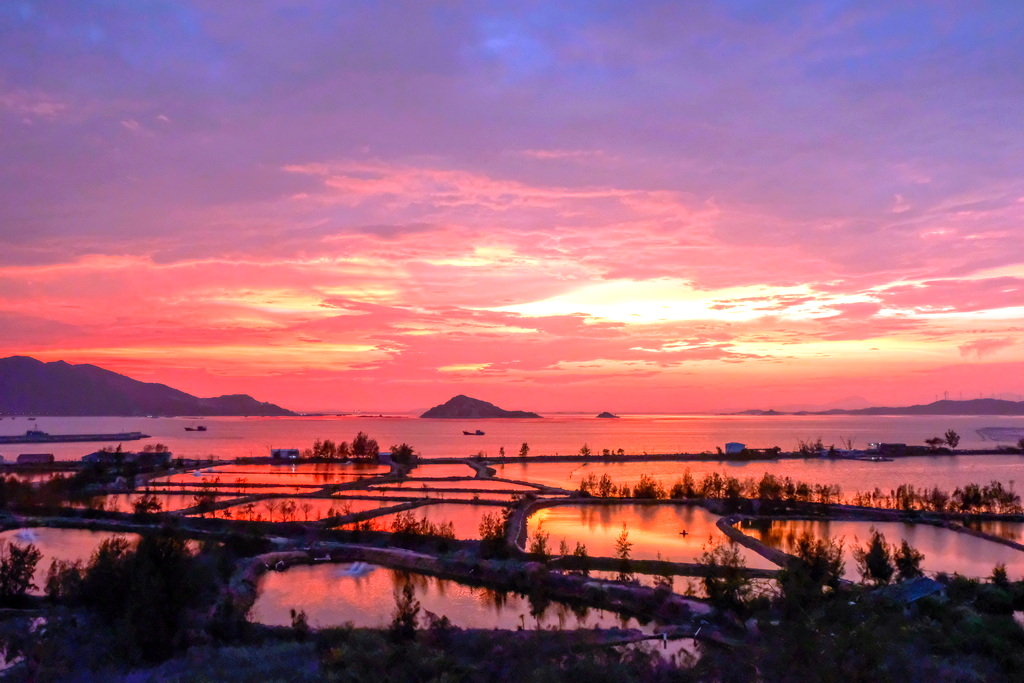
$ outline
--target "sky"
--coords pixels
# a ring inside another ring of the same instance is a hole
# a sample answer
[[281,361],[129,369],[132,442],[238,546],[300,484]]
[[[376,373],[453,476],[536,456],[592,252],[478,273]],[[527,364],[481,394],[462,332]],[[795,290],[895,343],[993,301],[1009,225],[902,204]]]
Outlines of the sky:
[[0,354],[92,364],[204,396],[242,392],[298,410],[416,410],[464,393],[510,408],[541,411],[692,412],[856,403],[891,405],[1024,393],[1024,4],[1010,0],[973,1],[461,2],[70,0],[7,0],[0,13]]

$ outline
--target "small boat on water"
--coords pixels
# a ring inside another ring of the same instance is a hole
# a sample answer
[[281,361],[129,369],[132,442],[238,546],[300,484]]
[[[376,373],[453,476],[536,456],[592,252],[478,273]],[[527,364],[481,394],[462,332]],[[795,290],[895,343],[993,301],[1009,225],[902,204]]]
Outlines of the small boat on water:
[[203,432],[207,431],[207,427],[203,425],[200,425],[192,427],[185,427],[185,431],[194,432]]
[[463,433],[464,435],[481,436],[485,434],[486,433],[481,430],[478,429],[474,431],[473,432],[464,430]]

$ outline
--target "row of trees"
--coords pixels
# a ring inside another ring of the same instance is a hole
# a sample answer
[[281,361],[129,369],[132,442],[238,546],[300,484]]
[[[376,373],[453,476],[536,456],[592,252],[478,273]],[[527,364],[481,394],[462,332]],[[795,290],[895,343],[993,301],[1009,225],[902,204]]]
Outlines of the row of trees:
[[956,449],[961,440],[960,436],[954,429],[948,429],[942,437],[933,437],[925,440],[925,444],[933,451],[937,451],[945,445],[952,449]]
[[[791,541],[788,551],[794,559],[780,571],[777,581],[784,609],[798,611],[821,598],[824,591],[838,591],[845,572],[843,555],[844,545],[843,539],[815,538],[809,531]],[[747,574],[745,562],[737,544],[724,541],[705,550],[700,561],[707,571],[701,580],[709,600],[718,607],[743,613],[754,596],[754,584]],[[898,545],[888,543],[882,533],[872,526],[868,542],[852,551],[862,583],[878,587],[923,576],[921,565],[924,555],[904,540]]]
[[[758,478],[741,479],[711,471],[698,480],[688,469],[669,488],[651,475],[643,474],[635,484],[616,484],[608,473],[597,477],[593,472],[582,479],[577,489],[579,493],[606,498],[673,499],[701,498],[750,499],[775,502],[832,504],[844,502],[841,486],[831,484],[811,484],[767,473]],[[908,483],[886,492],[877,487],[871,492],[857,492],[846,500],[853,505],[894,509],[942,512],[1016,514],[1024,512],[1019,494],[996,480],[984,485],[969,483],[950,492],[938,488],[918,489]]]
[[301,454],[303,458],[310,459],[347,461],[352,460],[373,460],[377,458],[380,449],[377,441],[360,431],[351,443],[344,441],[336,442],[330,439],[316,440],[311,448],[304,449]]
[[766,500],[831,504],[840,502],[842,491],[838,485],[804,483],[766,473],[759,479],[748,478],[743,480],[716,472],[708,472],[698,481],[688,469],[668,488],[650,475],[642,474],[636,484],[617,484],[607,473],[598,478],[593,472],[582,479],[577,491],[591,496],[651,499],[723,498],[730,499],[750,498]]
[[1018,514],[1024,512],[1019,494],[997,481],[993,481],[986,485],[971,483],[958,487],[951,493],[936,487],[919,489],[910,484],[903,484],[885,493],[876,487],[873,491],[855,493],[849,501],[855,505],[893,509],[940,512]]

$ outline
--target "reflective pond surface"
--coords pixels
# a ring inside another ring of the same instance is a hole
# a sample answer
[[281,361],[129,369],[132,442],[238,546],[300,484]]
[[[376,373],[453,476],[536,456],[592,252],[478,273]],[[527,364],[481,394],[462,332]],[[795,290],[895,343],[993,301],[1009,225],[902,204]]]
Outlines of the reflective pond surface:
[[992,520],[985,520],[983,521],[965,521],[964,526],[995,536],[1011,540],[1020,543],[1024,543],[1024,523]]
[[[425,518],[432,523],[437,524],[452,522],[456,539],[471,540],[479,539],[479,529],[482,516],[487,513],[500,514],[503,507],[493,506],[452,503],[433,503],[415,508],[411,511],[417,520]],[[374,521],[380,530],[389,531],[396,515],[392,514],[375,518]]]
[[741,530],[772,547],[786,551],[795,539],[804,532],[810,532],[817,538],[831,538],[844,540],[845,578],[856,581],[861,579],[852,553],[855,548],[865,546],[870,536],[870,528],[874,525],[885,537],[888,543],[900,544],[903,539],[925,555],[921,567],[929,573],[941,572],[954,573],[977,578],[990,576],[995,565],[1000,562],[1005,563],[1011,577],[1015,579],[1024,574],[1024,552],[970,535],[930,525],[889,522],[875,523],[852,521],[773,520],[769,522],[756,522],[743,525]]
[[996,479],[1008,487],[1014,482],[1024,482],[1024,457],[1012,455],[910,457],[887,462],[820,459],[737,462],[718,461],[696,462],[648,462],[606,463],[599,461],[588,463],[509,463],[504,465],[492,464],[498,477],[529,481],[576,490],[583,478],[591,474],[598,478],[605,474],[609,475],[616,485],[637,483],[642,474],[652,475],[668,489],[687,469],[698,482],[708,473],[715,472],[741,479],[758,479],[767,473],[813,484],[838,484],[846,498],[859,491],[868,492],[878,487],[885,493],[904,483],[910,483],[919,488],[936,486],[949,492],[968,483],[986,484]]
[[576,609],[557,603],[534,601],[513,593],[502,593],[427,576],[378,567],[361,576],[351,576],[352,565],[323,564],[293,567],[284,572],[268,572],[261,578],[259,595],[252,612],[253,620],[270,625],[291,625],[289,609],[305,610],[312,626],[340,625],[349,622],[358,627],[385,627],[391,622],[395,609],[395,595],[407,582],[411,582],[423,611],[447,617],[454,625],[465,628],[535,629],[540,628],[642,628],[636,620],[600,610],[580,608]]
[[256,501],[214,511],[203,516],[250,521],[274,521],[278,522],[301,521],[310,521],[378,508],[388,503],[376,500],[324,498],[276,498]]
[[[148,494],[144,493],[134,493],[132,494],[112,494],[92,497],[85,503],[75,505],[71,507],[82,507],[99,510],[129,513],[134,512],[134,503]],[[161,506],[159,511],[164,512],[181,510],[195,505],[195,496],[187,494],[162,494],[158,492],[153,492],[153,496]]]
[[[556,553],[563,538],[572,550],[578,541],[584,543],[590,556],[615,557],[617,540],[625,524],[631,546],[630,554],[633,559],[657,559],[660,552],[661,559],[678,562],[698,562],[706,547],[729,540],[715,525],[719,517],[700,507],[687,505],[669,504],[649,505],[623,504],[619,505],[566,505],[544,508],[534,513],[528,521],[528,533],[531,540],[539,528],[550,535],[549,548]],[[747,548],[739,547],[748,567],[754,568],[777,569],[775,565]]]
[[32,542],[40,551],[42,556],[36,568],[33,580],[37,588],[28,592],[34,595],[42,595],[48,571],[52,562],[56,560],[74,561],[79,560],[86,564],[95,550],[102,542],[115,536],[123,536],[131,543],[137,542],[139,537],[134,534],[119,534],[112,532],[83,530],[79,529],[59,529],[40,527],[3,531],[0,535],[0,539],[23,546]]

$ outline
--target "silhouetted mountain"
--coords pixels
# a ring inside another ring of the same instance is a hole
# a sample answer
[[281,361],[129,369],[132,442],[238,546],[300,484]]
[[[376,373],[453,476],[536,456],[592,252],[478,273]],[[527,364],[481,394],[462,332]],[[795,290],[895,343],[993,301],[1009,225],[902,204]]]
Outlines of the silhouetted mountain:
[[260,402],[249,396],[237,394],[210,398],[199,398],[162,384],[142,382],[93,365],[72,365],[62,361],[45,363],[29,357],[16,356],[0,359],[0,415],[121,416],[144,415],[202,415],[206,416],[227,415],[287,416],[296,414],[271,403]]
[[809,411],[801,411],[788,413],[771,410],[747,410],[733,415],[884,415],[900,416],[927,415],[945,416],[978,415],[1024,416],[1024,401],[1018,402],[996,399],[974,399],[961,401],[953,400],[940,400],[927,404],[902,407],[874,407],[848,410],[840,409],[813,412]]
[[424,418],[463,419],[498,418],[537,418],[541,416],[533,412],[521,411],[510,411],[502,409],[488,402],[462,395],[458,395],[443,404],[433,407],[419,417]]

